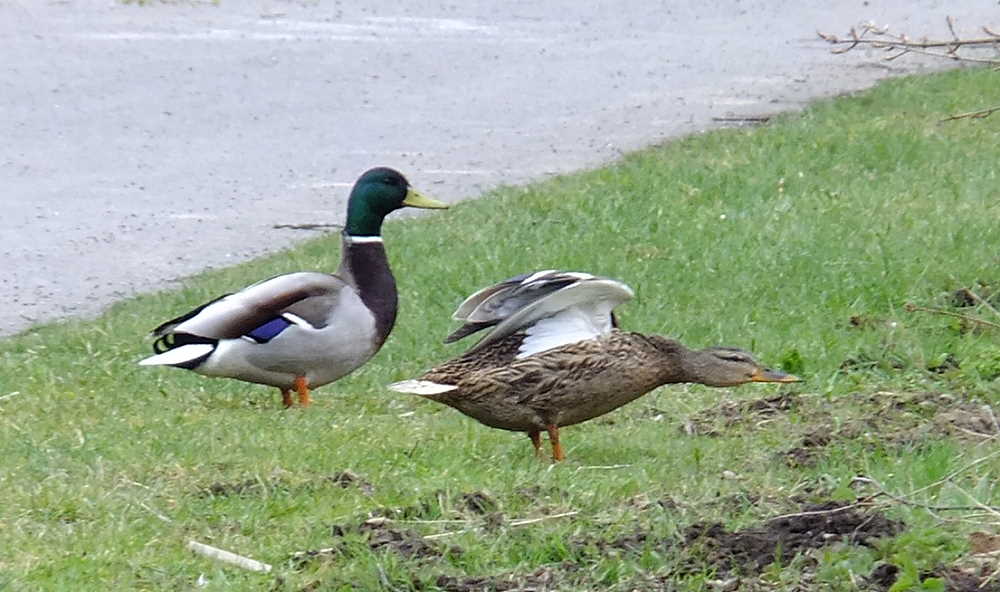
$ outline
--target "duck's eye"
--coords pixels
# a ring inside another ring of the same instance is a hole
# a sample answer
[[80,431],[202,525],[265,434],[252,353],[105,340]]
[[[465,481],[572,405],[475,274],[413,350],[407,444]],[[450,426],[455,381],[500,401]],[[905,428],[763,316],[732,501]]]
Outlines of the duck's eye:
[[386,177],[383,179],[383,183],[384,183],[391,186],[398,186],[400,183],[399,179],[395,177]]

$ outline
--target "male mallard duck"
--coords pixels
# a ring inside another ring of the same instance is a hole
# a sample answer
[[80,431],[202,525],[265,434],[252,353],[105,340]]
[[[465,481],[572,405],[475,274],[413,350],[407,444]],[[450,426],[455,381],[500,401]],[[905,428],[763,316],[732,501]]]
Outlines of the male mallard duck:
[[676,341],[658,336],[617,330],[612,309],[633,296],[632,290],[622,282],[582,273],[545,271],[509,279],[473,294],[461,304],[453,317],[466,323],[448,338],[449,342],[491,326],[493,331],[466,353],[432,369],[419,378],[389,385],[392,390],[420,395],[452,407],[490,427],[528,433],[537,454],[541,451],[541,431],[547,431],[556,462],[566,458],[559,441],[559,428],[580,423],[609,412],[665,384],[689,382],[724,388],[751,382],[797,382],[797,377],[763,367],[748,352],[723,346],[692,351]]
[[188,369],[204,375],[226,377],[280,388],[285,406],[292,406],[292,388],[297,392],[301,406],[310,405],[309,391],[337,380],[363,365],[380,349],[394,325],[397,309],[397,291],[380,234],[383,218],[401,207],[448,208],[446,204],[427,197],[414,190],[400,173],[388,168],[374,168],[364,173],[353,187],[348,202],[347,218],[343,232],[341,261],[338,273],[298,272],[276,276],[209,302],[154,329],[154,355],[138,362],[142,365],[165,365]]

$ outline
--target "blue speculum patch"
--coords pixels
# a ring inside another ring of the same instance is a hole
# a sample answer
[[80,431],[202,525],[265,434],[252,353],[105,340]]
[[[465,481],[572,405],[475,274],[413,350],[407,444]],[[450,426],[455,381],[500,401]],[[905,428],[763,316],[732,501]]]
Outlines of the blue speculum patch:
[[260,343],[266,343],[281,333],[285,329],[293,323],[282,317],[277,317],[252,330],[246,335]]

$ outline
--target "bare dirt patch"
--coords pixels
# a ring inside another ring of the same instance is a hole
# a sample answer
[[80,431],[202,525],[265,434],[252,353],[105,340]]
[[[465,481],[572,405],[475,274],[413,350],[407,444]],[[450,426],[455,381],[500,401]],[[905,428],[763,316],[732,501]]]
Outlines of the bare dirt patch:
[[1000,424],[996,413],[991,406],[983,404],[964,403],[935,414],[934,421],[935,426],[947,433],[960,439],[970,439],[978,441],[996,436],[1000,431]]
[[461,501],[466,510],[475,514],[480,515],[497,512],[499,505],[489,494],[481,491],[466,493],[460,496]]
[[[910,446],[946,436],[965,442],[978,443],[1000,434],[1000,412],[990,405],[975,401],[964,400],[951,394],[930,392],[904,393],[881,391],[867,395],[854,397],[849,415],[834,421],[822,412],[817,414],[804,430],[804,434],[796,445],[779,453],[778,458],[793,468],[807,467],[815,464],[828,446],[850,440],[857,440],[879,446]],[[809,409],[802,409],[802,415],[809,415]]]
[[292,558],[300,567],[306,563],[317,560],[334,559],[349,552],[351,545],[349,539],[360,535],[361,540],[372,552],[392,552],[408,559],[418,559],[439,558],[444,556],[461,554],[463,550],[459,546],[439,544],[428,540],[414,530],[394,528],[388,520],[372,519],[350,528],[338,525],[331,526],[331,533],[337,542],[332,547],[295,553]]
[[720,572],[751,570],[757,572],[776,560],[786,561],[803,551],[815,549],[837,542],[868,546],[877,538],[893,536],[903,529],[902,523],[888,519],[879,512],[865,512],[840,502],[833,501],[820,504],[807,504],[800,512],[772,519],[759,526],[736,531],[728,531],[720,523],[696,523],[685,529],[683,545],[695,554],[704,557],[706,563],[717,566]]
[[950,302],[952,306],[957,308],[972,307],[980,305],[983,301],[995,306],[1000,304],[1000,291],[996,282],[981,282],[971,287],[964,287],[956,289],[951,293]]
[[787,392],[774,396],[750,400],[736,401],[724,401],[718,406],[700,411],[691,416],[682,426],[683,431],[688,435],[718,436],[725,429],[740,425],[751,423],[756,424],[776,416],[787,413],[799,406],[799,394],[792,392]]
[[951,394],[927,392],[915,393],[899,393],[882,391],[870,395],[861,400],[859,407],[865,410],[864,414],[845,424],[838,432],[839,437],[857,437],[869,434],[877,434],[879,440],[885,443],[909,445],[943,435],[976,442],[1000,434],[1000,420],[994,407],[979,402],[966,400]]
[[[425,537],[416,531],[400,526],[399,522],[408,523],[433,522],[442,517],[451,517],[470,522],[488,531],[498,529],[506,523],[504,515],[498,511],[500,504],[487,492],[479,491],[451,494],[443,490],[435,490],[414,504],[400,507],[380,507],[373,510],[357,525],[331,525],[331,532],[335,543],[328,548],[298,552],[293,555],[292,560],[300,564],[313,560],[336,557],[350,552],[351,546],[359,540],[371,550],[376,552],[389,551],[408,559],[438,558],[463,553],[460,547],[446,545]],[[357,487],[368,496],[373,489],[369,482],[346,470],[326,480],[340,487]]]
[[[441,575],[435,581],[435,587],[451,592],[484,592],[522,590],[599,589],[604,585],[587,579],[593,575],[589,569],[597,558],[620,555],[638,555],[649,549],[672,555],[683,554],[689,558],[680,569],[671,573],[645,576],[621,588],[640,590],[675,590],[677,581],[691,574],[701,573],[707,564],[716,567],[719,580],[711,584],[717,589],[766,590],[768,586],[757,582],[765,567],[777,560],[786,561],[801,553],[836,543],[870,546],[875,539],[895,535],[903,529],[903,523],[890,520],[878,511],[868,511],[839,502],[832,501],[819,504],[804,504],[799,512],[770,519],[758,526],[731,532],[718,523],[696,523],[685,529],[681,536],[659,536],[651,530],[640,528],[608,541],[595,534],[585,534],[568,542],[578,560],[543,566],[530,573],[510,573],[486,576],[463,576]],[[802,575],[806,582],[810,577],[809,573]]]
[[832,438],[830,434],[826,430],[822,431],[812,432],[802,438],[799,445],[783,452],[781,455],[788,466],[794,468],[798,468],[812,466],[816,462],[821,451],[825,447],[831,442]]
[[681,425],[685,434],[715,437],[742,426],[760,426],[793,412],[802,420],[807,420],[798,444],[778,453],[779,457],[791,467],[813,466],[827,446],[847,440],[869,439],[882,445],[910,445],[945,435],[962,440],[977,442],[1000,434],[1000,412],[989,405],[947,393],[931,392],[879,392],[851,395],[850,405],[843,415],[834,419],[828,407],[814,404],[816,397],[807,397],[791,392],[764,398],[742,401],[726,401],[715,407],[698,411]]
[[330,482],[342,488],[356,487],[364,494],[369,496],[374,493],[374,486],[368,481],[362,478],[351,471],[343,471],[328,478]]
[[387,550],[397,553],[406,558],[417,558],[440,557],[446,554],[461,554],[460,547],[439,545],[428,541],[418,533],[408,529],[395,529],[384,523],[373,523],[365,522],[358,528],[360,532],[368,535],[367,545],[374,551]]

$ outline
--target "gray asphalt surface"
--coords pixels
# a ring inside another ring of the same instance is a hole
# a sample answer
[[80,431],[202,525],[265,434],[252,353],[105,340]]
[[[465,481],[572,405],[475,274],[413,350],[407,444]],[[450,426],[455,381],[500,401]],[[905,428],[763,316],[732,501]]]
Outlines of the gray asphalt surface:
[[127,5],[112,1],[0,1],[0,200],[4,214],[0,245],[0,334],[12,334],[36,322],[96,313],[123,296],[174,286],[185,276],[205,268],[227,265],[313,237],[314,233],[273,228],[274,224],[340,223],[348,187],[361,172],[377,163],[398,167],[418,188],[449,201],[471,198],[498,184],[517,184],[610,161],[626,151],[718,125],[712,117],[757,115],[797,109],[811,99],[866,87],[883,77],[948,65],[907,58],[884,65],[860,52],[836,57],[814,36],[817,30],[841,34],[860,21],[871,21],[916,35],[946,36],[945,15],[955,16],[963,33],[999,21],[996,0],[937,1],[927,0],[649,2],[527,1],[451,3],[439,0],[327,2],[272,1]]

